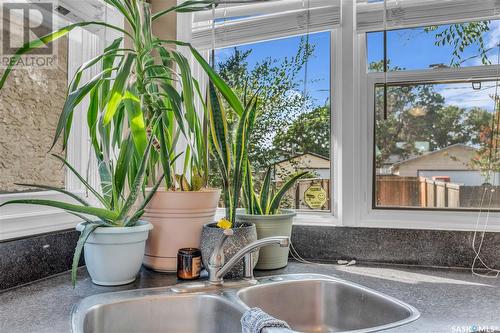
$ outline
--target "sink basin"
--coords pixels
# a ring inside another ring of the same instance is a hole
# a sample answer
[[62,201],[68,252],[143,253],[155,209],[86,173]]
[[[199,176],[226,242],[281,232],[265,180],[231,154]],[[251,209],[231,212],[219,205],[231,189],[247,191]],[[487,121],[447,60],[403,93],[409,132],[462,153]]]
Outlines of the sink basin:
[[[256,281],[242,280],[225,282],[223,288],[201,282],[177,285],[172,287],[133,290],[100,294],[85,298],[73,309],[72,320],[72,329],[74,333],[133,333],[141,332],[154,333],[158,332],[173,333],[241,333],[240,319],[245,310],[251,307],[259,307],[273,316],[288,322],[294,332],[352,332],[361,333],[372,332],[405,324],[417,319],[419,315],[418,311],[409,305],[390,297],[364,287],[326,275],[308,274],[291,274],[260,278]],[[265,333],[291,333],[291,330],[275,329],[266,329]]]
[[126,292],[120,294],[120,300],[116,299],[116,295],[107,294],[95,296],[90,302],[99,304],[90,306],[83,316],[78,317],[81,322],[74,322],[74,327],[82,327],[82,333],[107,333],[146,332],[150,333],[161,332],[183,333],[200,332],[214,333],[229,332],[241,332],[240,319],[243,311],[226,299],[213,295],[162,295],[162,293],[134,297],[127,299]]
[[393,298],[361,286],[346,281],[325,276],[313,276],[309,278],[289,279],[284,278],[280,281],[244,288],[237,293],[237,297],[249,307],[258,307],[273,316],[286,321],[293,330],[301,332],[372,332],[401,325],[417,319],[419,315],[418,311],[412,307]]

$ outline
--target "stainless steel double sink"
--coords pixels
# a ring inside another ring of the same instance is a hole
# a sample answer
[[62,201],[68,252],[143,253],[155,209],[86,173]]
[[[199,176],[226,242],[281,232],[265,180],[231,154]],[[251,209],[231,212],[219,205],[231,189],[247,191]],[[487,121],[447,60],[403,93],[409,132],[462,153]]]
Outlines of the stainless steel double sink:
[[223,288],[192,288],[193,292],[183,293],[176,293],[169,287],[146,289],[100,294],[85,298],[74,310],[72,316],[72,327],[74,333],[125,333],[129,332],[166,333],[237,333],[241,332],[240,319],[245,310],[251,307],[258,307],[275,317],[286,321],[293,330],[266,329],[266,333],[303,332],[354,332],[359,333],[379,331],[408,323],[419,318],[419,312],[411,306],[398,300],[362,286],[330,276],[313,274],[290,274],[259,278],[255,284],[249,285],[244,282],[234,282],[225,284]]

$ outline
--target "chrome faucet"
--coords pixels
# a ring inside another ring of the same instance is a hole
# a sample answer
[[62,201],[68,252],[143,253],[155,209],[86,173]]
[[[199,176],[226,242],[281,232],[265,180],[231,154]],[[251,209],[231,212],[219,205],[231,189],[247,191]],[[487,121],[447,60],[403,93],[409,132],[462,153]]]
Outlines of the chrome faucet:
[[209,260],[209,264],[207,269],[209,274],[209,282],[214,285],[221,285],[223,282],[223,277],[242,257],[244,261],[244,278],[250,280],[254,280],[253,271],[254,263],[252,253],[264,246],[273,245],[278,245],[281,247],[287,247],[290,243],[290,238],[286,236],[281,236],[269,237],[258,240],[251,243],[241,249],[225,264],[224,251],[224,246],[227,239],[233,235],[233,229],[225,229],[223,234],[214,249]]

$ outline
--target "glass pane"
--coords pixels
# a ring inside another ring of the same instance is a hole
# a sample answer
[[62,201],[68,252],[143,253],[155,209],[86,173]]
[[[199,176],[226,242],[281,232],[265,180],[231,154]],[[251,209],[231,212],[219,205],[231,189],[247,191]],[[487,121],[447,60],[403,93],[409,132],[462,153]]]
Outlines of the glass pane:
[[[28,190],[26,187],[20,186],[14,183],[30,183],[45,184],[60,187],[64,187],[65,172],[61,166],[48,152],[51,146],[56,124],[64,102],[67,88],[68,42],[67,38],[61,38],[51,49],[45,48],[45,53],[36,51],[16,65],[16,69],[12,72],[0,94],[0,193],[8,193]],[[3,13],[1,26],[3,39],[1,44],[0,56],[1,74],[13,51],[24,43],[26,38],[22,16],[13,15],[6,15],[6,9]],[[50,27],[43,26],[34,32],[42,35],[50,31]],[[59,153],[62,148],[58,145],[53,149],[53,153]],[[30,38],[36,37],[31,33]]]
[[[259,88],[260,112],[251,142],[250,158],[257,178],[257,188],[268,167],[272,167],[273,183],[279,188],[290,176],[298,171],[310,172],[291,189],[283,202],[282,207],[287,207],[308,210],[330,210],[330,204],[330,88],[330,33],[320,33],[262,42],[217,50],[216,55],[217,72],[243,97],[245,90],[250,94],[256,92]],[[215,186],[220,181],[213,165],[212,182]]]
[[495,108],[494,98],[497,90],[497,82],[485,81],[439,84],[398,85],[387,87],[387,118],[384,120],[384,86],[377,86],[375,93],[376,123],[375,134],[375,162],[376,170],[374,207],[461,209],[475,209],[482,207],[500,208],[500,162],[497,148],[498,144],[499,112]]
[[[435,26],[391,30],[387,32],[387,53],[390,70],[414,70],[447,67],[459,67],[487,65],[497,63],[498,47],[497,47],[500,29],[500,20],[494,20]],[[367,38],[367,44],[368,72],[383,72],[383,67],[379,65],[383,60],[383,32],[371,32],[366,34]]]

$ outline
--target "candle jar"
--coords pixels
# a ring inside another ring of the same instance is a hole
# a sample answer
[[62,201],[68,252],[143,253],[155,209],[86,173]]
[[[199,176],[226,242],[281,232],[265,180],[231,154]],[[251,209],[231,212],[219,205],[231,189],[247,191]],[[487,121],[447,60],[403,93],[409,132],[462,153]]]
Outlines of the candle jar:
[[196,248],[183,248],[178,250],[177,259],[177,276],[179,279],[188,280],[198,279],[200,277],[201,267],[201,251]]

